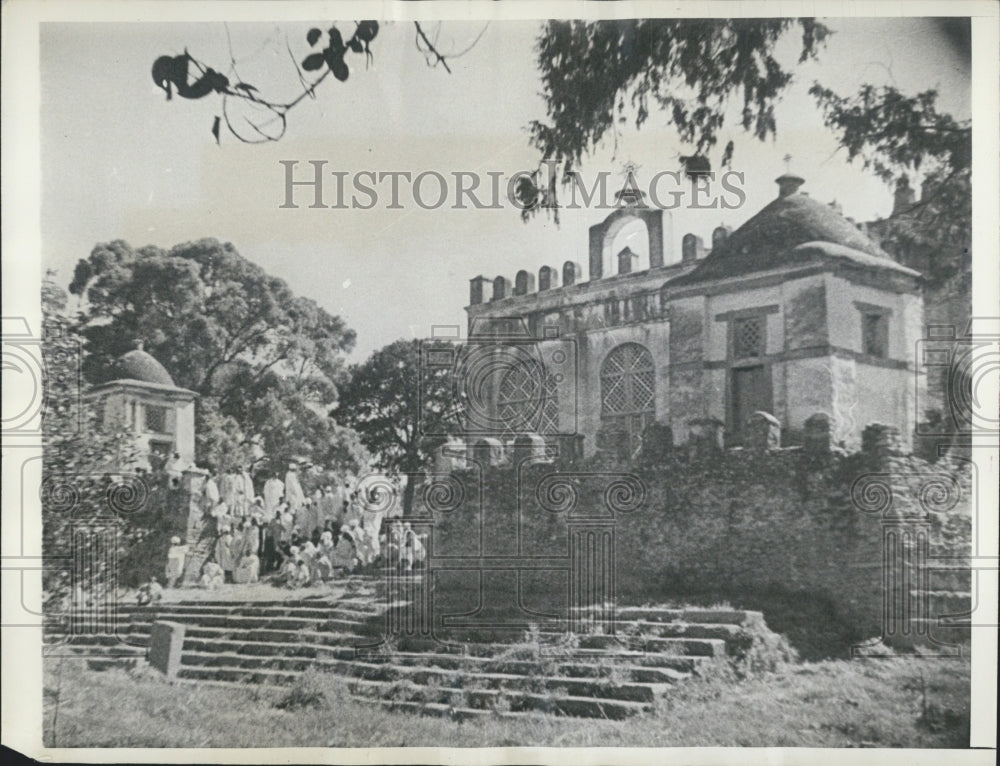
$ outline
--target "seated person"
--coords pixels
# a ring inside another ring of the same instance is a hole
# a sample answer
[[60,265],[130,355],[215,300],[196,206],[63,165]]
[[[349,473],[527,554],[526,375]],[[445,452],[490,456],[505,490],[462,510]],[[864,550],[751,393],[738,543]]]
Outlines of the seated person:
[[235,571],[233,576],[234,582],[238,584],[255,583],[259,581],[259,569],[260,565],[259,558],[255,553],[246,552],[240,560]]
[[304,559],[300,558],[295,566],[296,566],[294,582],[295,587],[308,587],[312,581],[312,571],[308,562]]
[[219,588],[224,584],[224,572],[218,563],[211,561],[205,563],[202,569],[202,575],[200,581],[201,586],[207,589],[212,590]]
[[162,587],[154,576],[151,580],[140,588],[136,596],[138,605],[143,606],[160,601],[162,598]]

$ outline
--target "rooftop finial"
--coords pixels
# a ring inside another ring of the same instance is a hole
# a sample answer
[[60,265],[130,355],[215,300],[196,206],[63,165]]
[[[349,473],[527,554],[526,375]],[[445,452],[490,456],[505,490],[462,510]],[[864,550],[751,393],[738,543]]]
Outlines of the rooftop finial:
[[135,350],[142,351],[144,346],[144,341],[138,338],[133,340],[133,346]]
[[620,174],[627,179],[630,176],[634,176],[641,167],[639,164],[630,159],[623,163]]
[[792,160],[792,155],[786,153],[783,158],[785,166],[785,172],[775,180],[779,187],[779,197],[786,197],[796,192],[801,185],[805,183],[805,179],[792,172],[790,168]]
[[637,184],[635,173],[641,167],[630,159],[623,164],[621,174],[625,179],[621,189],[616,194],[616,202],[631,207],[645,207],[644,196]]

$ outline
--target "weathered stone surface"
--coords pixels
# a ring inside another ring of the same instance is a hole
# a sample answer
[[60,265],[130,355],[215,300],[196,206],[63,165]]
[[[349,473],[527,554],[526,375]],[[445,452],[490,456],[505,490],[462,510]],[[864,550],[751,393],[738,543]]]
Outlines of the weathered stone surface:
[[510,297],[512,294],[512,287],[511,282],[507,277],[499,276],[493,279],[493,293],[491,301],[501,300]]
[[778,449],[781,445],[781,424],[772,414],[761,411],[756,411],[747,420],[747,445],[750,450],[756,452],[765,452]]
[[670,426],[662,423],[651,423],[642,434],[640,458],[643,464],[651,465],[668,459],[673,449],[673,433]]
[[546,266],[540,267],[538,275],[538,291],[544,291],[557,288],[559,285],[559,272],[557,268]]
[[522,296],[535,292],[535,278],[534,274],[525,270],[519,270],[515,276],[514,289],[514,295]]
[[481,463],[484,466],[496,466],[502,464],[505,458],[505,453],[503,445],[498,439],[489,437],[475,439],[470,446],[470,452],[469,457],[472,461]]
[[820,456],[829,454],[833,447],[834,421],[832,416],[827,413],[817,413],[807,418],[804,424],[803,435],[805,449],[811,454]]
[[169,679],[175,678],[180,668],[186,627],[182,624],[176,622],[158,621],[153,623],[150,639],[148,659],[151,666],[161,671]]
[[783,313],[785,322],[785,344],[788,349],[808,348],[828,344],[826,300],[826,290],[823,282],[802,288],[790,298]]
[[709,457],[721,453],[724,448],[724,440],[725,424],[720,420],[713,418],[699,418],[688,421],[688,444],[694,454],[700,457]]
[[582,277],[582,268],[579,263],[571,261],[566,261],[563,266],[563,286],[572,286],[578,283]]
[[887,458],[902,455],[899,429],[893,426],[877,423],[873,423],[865,427],[862,433],[862,451],[873,458],[877,462]]
[[700,313],[692,310],[687,310],[677,307],[671,312],[670,323],[670,356],[673,363],[693,361],[701,361],[703,353],[703,318]]
[[515,466],[527,461],[534,462],[546,462],[547,460],[545,439],[537,434],[523,434],[516,437],[512,443],[512,461]]

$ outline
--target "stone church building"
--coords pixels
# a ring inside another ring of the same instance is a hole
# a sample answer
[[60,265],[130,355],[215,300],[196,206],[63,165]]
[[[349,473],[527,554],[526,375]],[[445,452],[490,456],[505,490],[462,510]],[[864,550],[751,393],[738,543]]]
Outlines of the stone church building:
[[195,460],[195,392],[176,386],[166,368],[143,348],[141,342],[137,342],[136,348],[124,354],[114,362],[107,381],[88,390],[83,398],[99,411],[101,420],[107,428],[123,428],[134,436],[137,466],[149,469],[151,465],[150,457],[163,465],[176,453],[184,464],[193,465]]
[[[800,443],[808,419],[820,412],[829,416],[833,440],[848,449],[858,448],[865,425],[880,423],[898,428],[906,448],[913,432],[917,406],[914,350],[923,328],[921,274],[898,263],[834,206],[820,203],[801,190],[805,180],[787,172],[777,180],[778,196],[734,232],[723,226],[714,230],[708,247],[694,234],[683,235],[679,259],[672,253],[670,212],[648,207],[637,194],[619,193],[619,207],[591,229],[587,277],[579,263],[545,264],[535,273],[520,270],[515,277],[472,278],[468,313],[470,346],[486,345],[494,362],[505,355],[520,362],[492,365],[489,373],[464,381],[467,401],[479,402],[484,428],[471,416],[466,437],[507,449],[516,439],[550,443],[575,434],[576,449],[586,455],[605,448],[632,455],[650,424],[669,426],[675,444],[708,430],[729,447],[744,444],[751,415],[765,413],[780,423],[782,445]],[[617,233],[636,220],[643,222],[648,240],[648,269],[638,270],[636,254],[628,248],[611,254]],[[615,273],[605,273],[610,260]]]

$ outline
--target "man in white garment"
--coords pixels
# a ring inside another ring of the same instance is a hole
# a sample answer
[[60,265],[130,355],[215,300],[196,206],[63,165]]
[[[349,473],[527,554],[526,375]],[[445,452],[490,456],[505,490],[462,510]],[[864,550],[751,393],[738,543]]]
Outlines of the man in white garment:
[[243,517],[247,517],[251,516],[255,509],[253,503],[256,493],[252,477],[250,473],[250,467],[248,466],[241,471],[240,478],[241,488]]
[[218,485],[214,478],[210,476],[206,478],[201,493],[201,507],[203,514],[210,514],[216,507],[219,503],[221,497]]
[[240,500],[242,496],[242,480],[239,474],[232,471],[226,471],[221,475],[219,485],[221,501],[226,504],[230,514],[234,516],[240,516]]
[[266,521],[270,522],[273,518],[282,500],[284,493],[284,482],[276,476],[273,475],[265,481],[263,489],[263,509]]
[[290,464],[284,480],[285,490],[285,502],[288,504],[289,510],[292,514],[297,516],[305,500],[305,496],[299,480],[297,463],[293,462]]

